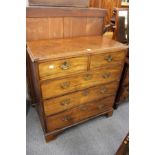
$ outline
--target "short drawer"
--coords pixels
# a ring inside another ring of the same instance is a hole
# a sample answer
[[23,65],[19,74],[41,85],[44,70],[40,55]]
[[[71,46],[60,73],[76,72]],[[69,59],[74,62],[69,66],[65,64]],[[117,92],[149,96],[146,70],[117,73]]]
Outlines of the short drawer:
[[53,80],[42,81],[41,85],[42,95],[43,99],[47,99],[52,97],[56,97],[56,96],[65,94],[71,92],[79,90],[89,88],[87,87],[92,87],[100,84],[104,84],[109,83],[115,81],[119,81],[120,77],[120,73],[122,69],[122,66],[117,66],[113,67],[109,67],[102,69],[95,70],[90,72],[85,72],[87,73],[80,74],[66,78],[61,79]]
[[58,113],[63,111],[74,107],[82,104],[90,102],[101,99],[108,96],[115,95],[116,89],[117,91],[118,83],[119,82],[114,82],[109,84],[96,86],[91,88],[76,92],[59,97],[44,101],[44,105],[45,115],[47,116]]
[[101,113],[103,113],[112,110],[113,102],[114,104],[114,98],[116,97],[112,96],[114,97],[108,97],[103,100],[97,101],[98,102],[93,102],[83,105],[81,105],[77,107],[61,113],[56,115],[52,116],[46,118],[47,128],[48,132],[49,132],[63,128],[67,127],[68,126],[73,125],[77,123],[85,120]]
[[50,78],[54,78],[64,76],[69,74],[78,72],[82,71],[86,71],[87,69],[88,58],[85,56],[82,57],[79,57],[66,59],[60,60],[55,60],[47,62],[41,63],[39,65],[39,74],[41,79],[42,79],[46,78],[45,79],[49,77]]
[[90,69],[101,67],[105,66],[104,65],[114,64],[121,63],[119,64],[123,63],[123,62],[125,58],[126,52],[124,51],[119,51],[121,52],[108,53],[100,54],[92,55],[91,58]]

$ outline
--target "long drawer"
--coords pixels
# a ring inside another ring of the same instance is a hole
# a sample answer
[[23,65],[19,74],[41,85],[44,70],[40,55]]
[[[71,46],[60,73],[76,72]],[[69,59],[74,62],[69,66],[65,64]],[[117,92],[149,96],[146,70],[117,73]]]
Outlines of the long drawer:
[[44,106],[45,114],[47,116],[58,113],[59,112],[69,109],[82,104],[90,102],[101,99],[108,96],[114,95],[116,91],[118,86],[118,82],[114,82],[109,84],[103,85],[101,85],[93,87],[80,91],[79,91],[69,94],[59,97],[48,100],[46,100],[43,102]]
[[61,113],[56,115],[52,116],[46,118],[47,126],[47,128],[48,132],[49,132],[63,128],[68,126],[73,125],[79,122],[87,119],[94,116],[104,112],[112,110],[112,107],[114,100],[115,97],[113,95],[112,97],[108,97],[103,100],[101,100],[97,102],[93,102],[83,105],[77,107],[67,111]]
[[84,56],[79,57],[71,58],[59,60],[54,60],[46,62],[40,63],[39,66],[39,74],[41,79],[52,78],[60,77],[63,76],[73,73],[77,73],[82,71],[86,71],[87,69],[88,57]]
[[62,95],[71,92],[83,89],[97,85],[101,84],[105,84],[114,81],[118,81],[120,78],[120,74],[122,67],[123,66],[117,66],[113,67],[109,67],[103,68],[96,70],[84,73],[61,79],[43,81],[41,84],[42,95],[43,99],[47,99],[51,97],[55,97],[58,95]]
[[107,53],[101,54],[95,54],[91,56],[90,67],[90,69],[101,67],[103,67],[105,65],[110,65],[119,64],[117,63],[122,64],[124,60],[124,58],[126,53],[124,51],[120,51],[120,52]]

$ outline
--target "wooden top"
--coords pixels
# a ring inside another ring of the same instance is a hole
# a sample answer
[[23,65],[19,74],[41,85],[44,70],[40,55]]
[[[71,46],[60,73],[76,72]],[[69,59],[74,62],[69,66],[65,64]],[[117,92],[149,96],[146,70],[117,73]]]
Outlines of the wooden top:
[[68,7],[56,7],[34,6],[27,6],[26,9],[26,17],[31,18],[37,17],[41,18],[46,17],[104,17],[107,13],[107,9],[93,8],[84,8]]
[[30,56],[32,61],[35,61],[40,60],[45,61],[49,59],[58,59],[78,56],[81,55],[85,55],[97,53],[102,53],[111,52],[119,50],[127,49],[129,47],[128,46],[108,38],[100,36],[92,36],[90,37],[81,37],[65,39],[57,39],[49,40],[31,41],[27,42],[27,50]]

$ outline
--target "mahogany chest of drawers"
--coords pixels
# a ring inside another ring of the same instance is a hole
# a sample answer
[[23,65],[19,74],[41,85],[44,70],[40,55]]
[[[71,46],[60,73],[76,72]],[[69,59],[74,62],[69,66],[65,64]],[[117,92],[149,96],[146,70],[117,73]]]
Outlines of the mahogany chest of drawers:
[[31,74],[33,87],[34,87],[34,96],[36,104],[36,108],[40,117],[41,123],[43,128],[46,141],[54,139],[59,133],[68,128],[100,115],[105,114],[111,117],[113,110],[113,106],[120,79],[121,74],[123,67],[126,54],[127,46],[113,40],[100,36],[91,36],[87,37],[82,37],[63,39],[58,39],[34,41],[27,41],[27,57],[29,64],[29,70]]

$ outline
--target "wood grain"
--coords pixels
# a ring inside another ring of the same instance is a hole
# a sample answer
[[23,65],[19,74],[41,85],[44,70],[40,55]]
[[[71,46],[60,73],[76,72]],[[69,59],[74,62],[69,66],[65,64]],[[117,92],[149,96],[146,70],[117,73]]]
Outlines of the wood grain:
[[84,105],[85,106],[80,106],[72,109],[68,111],[61,113],[60,114],[49,117],[46,118],[47,126],[47,128],[48,132],[60,129],[70,125],[74,125],[75,123],[80,122],[80,121],[88,118],[98,114],[110,110],[112,106],[114,101],[114,97],[109,97],[104,99],[94,103],[94,102],[89,103]]
[[64,20],[64,38],[71,37],[82,36],[86,36],[86,26],[87,18],[85,17],[65,17]]
[[26,8],[26,17],[29,18],[39,18],[37,17],[41,18],[54,17],[100,17],[104,18],[106,16],[107,12],[107,10],[106,9],[94,8],[83,8],[67,7],[53,7],[37,6],[29,6],[27,7]]
[[104,19],[103,18],[93,17],[89,17],[88,19],[87,17],[86,31],[86,35],[89,35],[87,36],[92,35],[102,35],[102,31],[104,26],[103,23]]
[[46,39],[63,38],[63,18],[27,18],[26,24],[27,29],[26,34],[27,40],[35,40]]
[[27,25],[26,23],[27,31],[27,39],[28,41],[35,40],[49,39],[62,38],[68,38],[84,36],[99,35],[103,34],[102,33],[103,25],[103,18],[93,17],[55,17],[51,18],[27,18]]
[[63,111],[74,107],[82,104],[90,102],[101,99],[108,96],[114,95],[116,91],[118,86],[118,82],[114,82],[109,84],[97,86],[80,91],[73,93],[69,94],[56,98],[54,98],[50,100],[45,100],[44,103],[44,107],[46,116],[47,116],[58,113]]
[[120,77],[119,77],[122,67],[123,66],[115,66],[115,68],[111,67],[108,67],[100,69],[93,71],[83,73],[71,76],[61,79],[52,80],[44,81],[41,83],[42,95],[43,99],[45,99],[65,94],[71,92],[83,89],[97,85],[102,84],[108,83],[109,82],[118,81]]
[[30,6],[32,7],[27,7],[26,14],[27,12],[26,18],[27,16],[27,22],[26,26],[27,32],[26,31],[27,37],[27,41],[36,40],[48,39],[63,38],[94,35],[101,35],[102,33],[103,23],[105,15],[107,10],[103,9],[87,8],[80,8],[60,7],[44,7],[36,6],[34,7]]
[[125,56],[125,52],[123,51],[119,51],[116,53],[117,52],[111,53],[100,54],[92,55],[91,58],[90,69],[101,67],[103,67],[105,65],[112,65],[120,63],[122,64],[124,61]]
[[45,39],[49,39],[49,22],[48,18],[27,18],[26,21],[26,36],[27,40],[34,40]]
[[63,18],[59,17],[61,18],[48,18],[49,22],[49,39],[62,38],[63,38],[63,29],[64,23],[63,22]]

